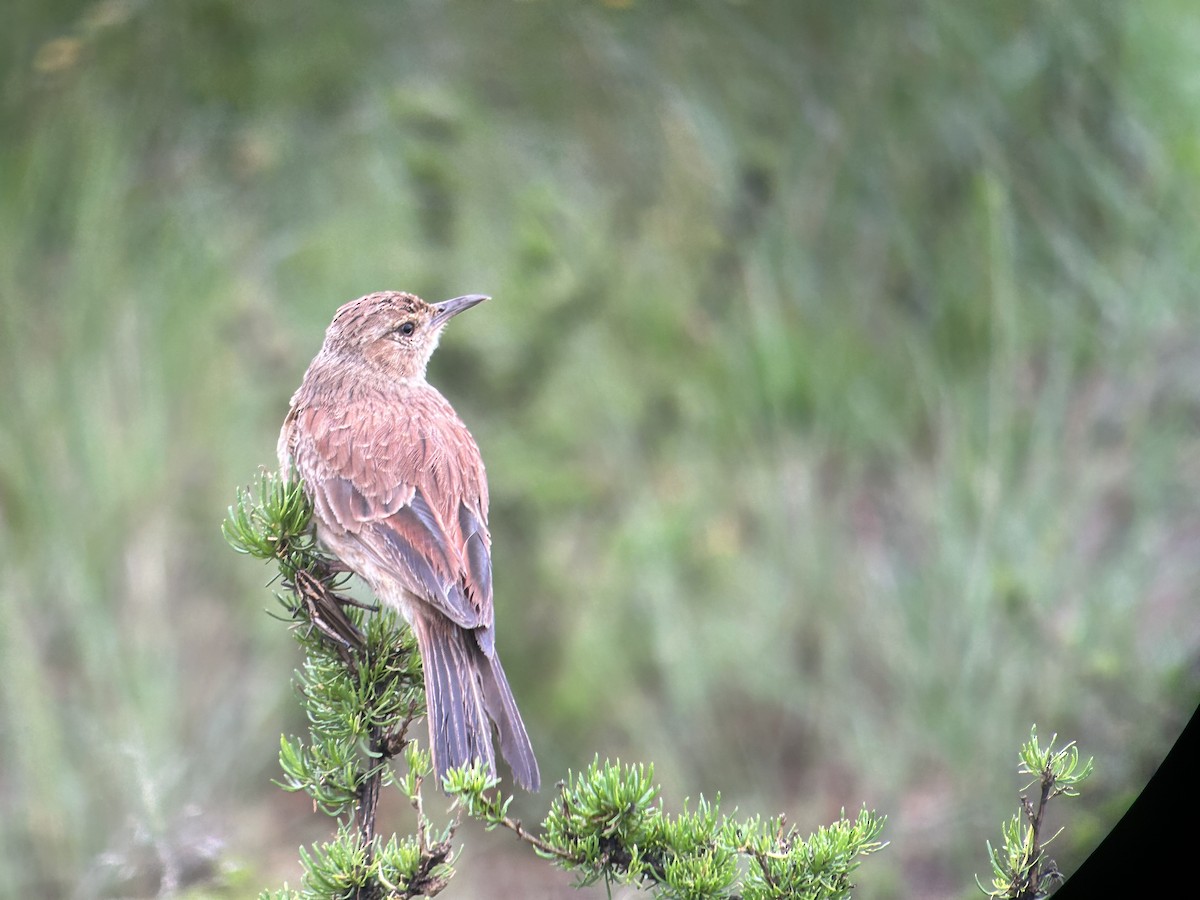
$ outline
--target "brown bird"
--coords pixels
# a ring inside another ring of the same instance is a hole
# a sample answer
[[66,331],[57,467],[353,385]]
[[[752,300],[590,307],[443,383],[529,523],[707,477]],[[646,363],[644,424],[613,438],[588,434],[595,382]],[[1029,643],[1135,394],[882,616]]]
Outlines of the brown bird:
[[500,748],[518,783],[535,792],[541,784],[537,761],[495,648],[487,484],[479,447],[448,401],[426,381],[426,367],[449,318],[489,298],[471,294],[432,305],[409,293],[383,292],[366,295],[339,308],[291,403],[278,443],[279,461],[285,476],[294,464],[312,501],[318,540],[367,583],[381,601],[399,609],[412,626],[423,661],[432,756],[439,781],[448,769],[478,760],[495,773],[492,724],[496,726]]

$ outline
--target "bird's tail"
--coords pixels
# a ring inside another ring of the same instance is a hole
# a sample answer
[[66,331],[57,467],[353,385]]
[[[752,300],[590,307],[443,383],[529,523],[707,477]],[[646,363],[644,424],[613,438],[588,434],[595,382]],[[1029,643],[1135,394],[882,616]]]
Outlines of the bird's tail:
[[527,790],[535,792],[540,789],[540,772],[533,749],[497,653],[486,654],[480,649],[471,635],[468,639],[478,659],[486,709],[497,728],[501,752],[512,771],[515,780]]
[[413,616],[413,623],[423,661],[430,740],[434,768],[439,782],[449,769],[480,760],[489,773],[495,774],[495,756],[492,740],[492,722],[497,728],[501,752],[512,770],[514,779],[527,790],[536,791],[540,786],[540,774],[530,741],[496,652],[488,655],[480,647],[473,633],[440,616]]

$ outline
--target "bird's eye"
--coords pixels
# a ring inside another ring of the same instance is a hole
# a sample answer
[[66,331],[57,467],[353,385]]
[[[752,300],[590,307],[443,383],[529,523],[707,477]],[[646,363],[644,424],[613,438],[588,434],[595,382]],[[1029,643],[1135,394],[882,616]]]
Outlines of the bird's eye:
[[401,334],[407,336],[412,334],[415,329],[415,324],[411,321],[404,322],[397,330]]

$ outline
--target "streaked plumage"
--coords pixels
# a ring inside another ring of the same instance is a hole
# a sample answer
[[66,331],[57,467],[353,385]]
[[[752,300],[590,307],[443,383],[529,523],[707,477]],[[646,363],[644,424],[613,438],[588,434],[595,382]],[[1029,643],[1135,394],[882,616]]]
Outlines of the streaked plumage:
[[292,401],[279,438],[279,461],[285,473],[294,464],[312,501],[319,541],[365,580],[381,600],[400,609],[414,629],[424,664],[431,745],[437,774],[476,759],[496,771],[490,724],[496,724],[501,751],[518,782],[530,790],[539,789],[538,765],[495,649],[487,483],[479,448],[447,400],[425,380],[425,369],[447,319],[487,298],[473,295],[430,305],[407,293],[385,292],[365,296],[340,308]]

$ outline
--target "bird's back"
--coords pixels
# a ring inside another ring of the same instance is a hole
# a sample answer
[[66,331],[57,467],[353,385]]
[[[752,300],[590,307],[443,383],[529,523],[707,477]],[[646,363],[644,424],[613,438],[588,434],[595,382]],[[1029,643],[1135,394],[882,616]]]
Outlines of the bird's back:
[[292,464],[308,485],[331,474],[346,479],[368,497],[387,502],[400,488],[417,487],[446,520],[455,518],[460,501],[473,507],[485,525],[489,502],[485,469],[477,443],[466,426],[443,395],[425,381],[394,385],[344,384],[336,392],[322,389],[320,380],[307,378],[295,395],[282,429],[278,448],[281,469],[286,472]]
[[482,629],[478,638],[490,649],[493,617],[487,483],[478,445],[446,399],[436,389],[424,382],[408,384],[355,384],[340,393],[323,390],[319,374],[298,390],[280,438],[281,465],[294,464],[312,501],[320,541],[380,592],[397,585],[417,600],[427,602],[461,626]]

